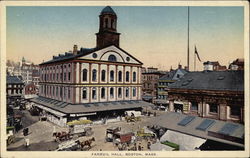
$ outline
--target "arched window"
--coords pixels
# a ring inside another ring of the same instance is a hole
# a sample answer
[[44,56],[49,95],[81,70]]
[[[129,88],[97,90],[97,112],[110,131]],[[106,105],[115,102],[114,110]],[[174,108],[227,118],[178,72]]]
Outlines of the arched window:
[[122,96],[122,88],[118,88],[118,97],[121,98]]
[[110,72],[110,81],[114,81],[114,71],[112,69]]
[[83,69],[82,74],[82,81],[87,81],[87,71],[88,73],[87,69]]
[[109,55],[108,60],[109,61],[114,62],[118,61],[116,59],[116,56],[114,55]]
[[134,86],[133,91],[133,97],[137,96],[136,95],[136,88]]
[[110,88],[110,98],[114,98],[114,88]]
[[105,97],[105,88],[101,88],[101,98],[104,99]]
[[102,70],[101,75],[101,81],[103,81],[104,83],[106,76],[106,71],[104,70]]
[[92,91],[92,99],[96,99],[96,88],[93,88]]
[[87,99],[87,89],[85,88],[83,88],[82,95],[82,99]]
[[129,82],[129,71],[126,71],[126,82]]
[[105,18],[104,27],[105,28],[109,27],[108,26],[108,18]]
[[96,69],[93,69],[92,72],[92,81],[96,81],[96,73],[97,73]]
[[129,88],[126,88],[126,96],[128,99],[129,95]]
[[136,82],[136,72],[133,72],[133,82]]
[[113,28],[115,28],[114,23],[114,19],[111,19],[111,28],[115,29]]
[[122,71],[119,71],[118,74],[118,82],[122,82]]

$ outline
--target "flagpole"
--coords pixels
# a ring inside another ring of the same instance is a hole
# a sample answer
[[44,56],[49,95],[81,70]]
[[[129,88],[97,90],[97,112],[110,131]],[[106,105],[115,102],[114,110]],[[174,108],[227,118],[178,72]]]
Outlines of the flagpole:
[[188,7],[188,28],[187,33],[188,31],[187,44],[187,70],[189,70],[189,5]]
[[194,71],[196,71],[196,55],[194,51]]

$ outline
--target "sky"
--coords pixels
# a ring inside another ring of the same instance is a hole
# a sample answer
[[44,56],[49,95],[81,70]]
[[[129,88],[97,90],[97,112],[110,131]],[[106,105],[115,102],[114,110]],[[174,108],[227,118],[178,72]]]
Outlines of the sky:
[[[37,64],[51,59],[55,55],[66,52],[73,49],[73,45],[76,44],[80,47],[89,48],[94,48],[96,45],[96,38],[95,34],[99,29],[99,15],[101,11],[105,6],[50,6],[7,6],[6,20],[7,28],[6,32],[7,40],[7,59],[17,61],[21,61],[22,57]],[[187,22],[188,16],[187,7],[183,6],[154,6],[128,6],[124,7],[120,6],[111,6],[116,13],[118,18],[117,30],[120,34],[120,47],[128,52],[142,62],[143,62],[145,67],[153,66],[163,70],[169,70],[171,66],[176,69],[179,63],[185,67],[187,64]],[[189,44],[190,48],[190,70],[194,70],[194,46],[196,45],[199,55],[202,61],[200,62],[196,58],[196,70],[203,70],[202,63],[206,61],[219,61],[220,65],[227,65],[237,58],[244,58],[244,7],[203,7],[195,6],[190,8],[190,40]]]

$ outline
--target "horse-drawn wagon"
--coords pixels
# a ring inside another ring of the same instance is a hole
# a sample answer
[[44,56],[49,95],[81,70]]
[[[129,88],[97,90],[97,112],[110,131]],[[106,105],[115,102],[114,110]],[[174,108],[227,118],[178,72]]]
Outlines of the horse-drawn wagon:
[[135,142],[136,138],[134,135],[136,135],[132,132],[124,131],[122,131],[120,127],[109,127],[111,128],[107,128],[106,133],[106,141],[111,142],[113,142],[113,144],[117,145],[119,150],[125,150],[129,145],[130,144]]

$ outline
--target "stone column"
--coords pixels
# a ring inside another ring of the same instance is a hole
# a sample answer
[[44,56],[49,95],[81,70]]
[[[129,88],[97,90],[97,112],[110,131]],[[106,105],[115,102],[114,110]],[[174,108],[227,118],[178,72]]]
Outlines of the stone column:
[[169,100],[169,111],[173,112],[174,110],[174,100]]
[[227,108],[226,104],[220,104],[219,107],[219,119],[222,120],[227,120]]

